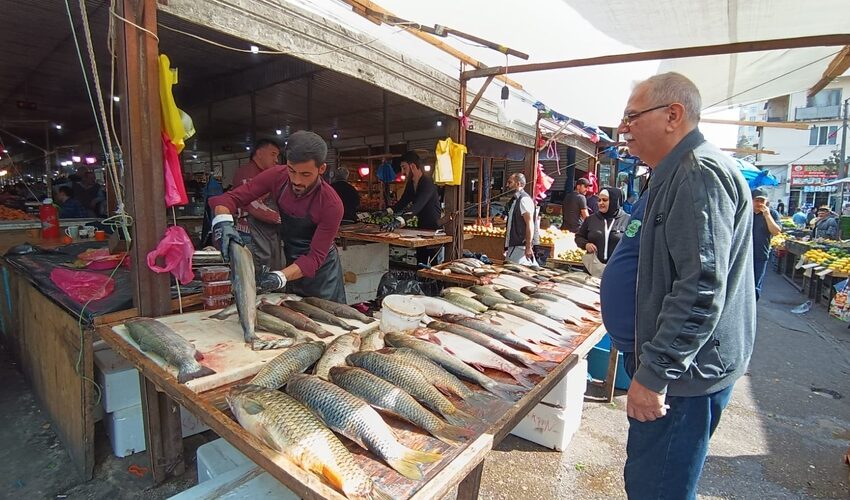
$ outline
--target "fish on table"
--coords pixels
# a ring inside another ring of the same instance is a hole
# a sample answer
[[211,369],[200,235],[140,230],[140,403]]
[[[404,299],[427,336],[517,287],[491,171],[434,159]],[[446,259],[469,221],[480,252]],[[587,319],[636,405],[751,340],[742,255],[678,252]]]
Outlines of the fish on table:
[[495,305],[500,304],[513,304],[514,302],[509,300],[505,298],[500,295],[495,296],[491,295],[477,295],[472,297],[483,304],[489,308],[495,307]]
[[308,303],[303,301],[284,301],[282,305],[300,313],[315,321],[331,325],[337,326],[345,330],[354,330],[358,328],[342,320],[332,313]]
[[376,352],[368,351],[351,354],[347,359],[348,365],[361,368],[401,388],[425,406],[439,413],[451,424],[463,426],[467,420],[475,420],[475,417],[459,409],[448,399],[415,367],[393,356]]
[[459,378],[473,382],[493,394],[505,400],[516,401],[521,398],[521,393],[525,392],[525,388],[496,381],[447,352],[442,348],[430,342],[418,339],[410,335],[397,333],[387,333],[385,339],[388,345],[398,348],[406,347],[429,359]]
[[[280,293],[266,293],[256,297],[255,303],[258,308],[263,303],[268,303],[278,305],[285,300],[297,300],[299,297],[295,295]],[[238,313],[236,301],[210,316],[212,319],[223,320],[233,315]]]
[[555,365],[551,363],[538,361],[534,359],[528,354],[518,350],[500,341],[474,329],[458,324],[439,321],[433,321],[428,324],[428,328],[439,331],[445,331],[457,335],[488,349],[493,352],[507,359],[520,363],[533,373],[545,377],[548,372],[543,366],[553,369]]
[[300,330],[292,325],[277,317],[258,309],[257,314],[257,327],[264,331],[292,339],[295,344],[312,340],[306,331]]
[[237,420],[244,429],[272,449],[286,456],[300,467],[321,477],[333,487],[345,494],[350,499],[391,500],[392,497],[381,491],[371,478],[356,462],[353,456],[335,434],[310,410],[287,394],[280,391],[252,385],[241,385],[231,389],[226,397],[227,403]]
[[198,363],[204,357],[190,342],[176,333],[168,326],[152,318],[135,318],[124,323],[130,336],[139,346],[143,352],[151,352],[160,356],[170,365],[178,369],[177,379],[179,383],[185,383],[191,380],[213,374],[215,371]]
[[476,393],[467,387],[462,381],[452,374],[426,357],[409,348],[386,348],[379,351],[384,354],[388,354],[413,366],[421,372],[426,378],[430,382],[446,395],[454,395],[465,400],[482,400],[486,399],[478,395],[484,393]]
[[600,308],[600,300],[599,293],[590,291],[578,285],[573,285],[562,283],[545,283],[537,287],[545,290],[537,290],[556,294],[574,302],[584,308],[598,311]]
[[452,293],[457,294],[464,295],[468,297],[474,297],[476,294],[469,289],[460,287],[445,287],[441,292],[441,296],[445,296],[447,294]]
[[244,245],[230,241],[231,282],[244,339],[246,343],[252,343],[257,338],[255,333],[256,321],[256,279],[253,258],[249,249]]
[[449,293],[444,295],[443,294],[443,299],[448,301],[458,306],[468,310],[474,313],[479,313],[487,311],[489,307],[474,299],[461,294]]
[[456,314],[470,317],[475,316],[473,312],[441,298],[422,295],[408,295],[413,301],[420,304],[424,307],[425,312],[428,316],[437,317],[449,314]]
[[493,323],[485,318],[468,318],[457,316],[449,315],[441,318],[446,321],[464,326],[476,330],[517,349],[522,349],[535,354],[545,357],[546,351],[537,345],[524,339],[509,329]]
[[489,296],[499,298],[501,296],[498,291],[494,286],[490,285],[476,285],[469,288],[473,296]]
[[368,324],[376,321],[377,320],[362,313],[356,309],[348,305],[335,302],[315,297],[304,297],[302,300],[308,304],[329,312],[341,318],[351,319]]
[[359,351],[361,347],[361,338],[359,334],[355,333],[348,333],[339,336],[330,343],[325,350],[323,355],[316,364],[314,374],[324,380],[328,380],[329,375],[329,371],[332,367],[345,365],[346,359],[349,354]]
[[259,310],[272,315],[292,325],[298,329],[310,332],[321,338],[326,338],[334,335],[317,323],[306,316],[288,307],[264,303],[259,306]]
[[428,333],[426,338],[440,346],[449,353],[457,357],[466,363],[482,371],[486,368],[494,369],[508,374],[524,387],[532,388],[535,384],[520,367],[485,347],[459,335],[445,331],[433,331]]
[[311,375],[298,374],[292,376],[286,385],[286,392],[291,396],[315,412],[327,426],[378,456],[400,474],[410,479],[419,480],[423,477],[422,466],[440,460],[441,454],[422,451],[410,448],[401,444],[393,431],[373,408],[365,401],[334,384]]
[[364,335],[361,342],[360,349],[362,351],[376,351],[385,347],[384,337],[385,333],[379,330],[375,330]]
[[557,335],[569,335],[573,333],[562,321],[558,321],[523,306],[524,302],[517,304],[509,305],[501,304],[494,307],[495,310],[509,313],[519,317],[543,327]]
[[529,296],[517,290],[509,288],[503,288],[498,291],[501,296],[506,299],[514,303],[521,302],[529,299]]
[[558,347],[562,347],[566,345],[565,340],[559,335],[533,322],[505,311],[491,311],[482,317],[502,328],[508,329],[514,334],[526,341],[532,343],[539,345],[546,345]]
[[557,322],[562,322],[566,321],[575,325],[580,325],[582,320],[574,316],[564,307],[551,301],[532,298],[526,301],[516,303],[515,305],[521,307]]
[[580,307],[573,301],[551,293],[543,292],[539,292],[531,295],[532,299],[537,299],[554,302],[568,314],[573,317],[583,321],[593,321],[594,319],[587,311],[586,309]]
[[469,428],[448,424],[423,406],[402,389],[361,368],[345,366],[337,366],[330,369],[330,378],[332,382],[380,410],[401,418],[426,431],[436,438],[449,445],[454,445],[461,441],[470,440],[474,435],[474,431]]
[[325,343],[317,341],[313,341],[295,345],[265,364],[250,382],[250,384],[274,389],[282,388],[293,374],[302,373],[319,360],[324,352]]

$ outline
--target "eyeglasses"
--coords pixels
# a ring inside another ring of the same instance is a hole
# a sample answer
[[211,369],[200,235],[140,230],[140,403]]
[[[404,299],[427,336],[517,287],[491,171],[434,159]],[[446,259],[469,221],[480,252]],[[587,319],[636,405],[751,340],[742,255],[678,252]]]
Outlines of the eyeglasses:
[[642,111],[629,113],[625,114],[621,119],[622,124],[628,126],[636,119],[642,115],[649,112],[668,107],[672,104],[665,104],[650,108]]

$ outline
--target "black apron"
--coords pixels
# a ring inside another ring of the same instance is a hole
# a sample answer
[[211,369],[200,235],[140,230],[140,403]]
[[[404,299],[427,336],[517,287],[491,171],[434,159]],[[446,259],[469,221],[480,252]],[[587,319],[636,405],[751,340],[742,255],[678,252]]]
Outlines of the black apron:
[[[302,277],[287,284],[286,291],[302,296],[322,298],[344,304],[346,301],[342,268],[338,252],[333,242],[324,262],[320,267],[313,278]],[[287,181],[274,200],[281,215],[280,235],[284,245],[284,255],[289,266],[298,258],[310,252],[310,245],[317,227],[308,216],[314,199],[310,201],[305,217],[294,217],[287,214],[278,204],[284,190],[289,185]]]

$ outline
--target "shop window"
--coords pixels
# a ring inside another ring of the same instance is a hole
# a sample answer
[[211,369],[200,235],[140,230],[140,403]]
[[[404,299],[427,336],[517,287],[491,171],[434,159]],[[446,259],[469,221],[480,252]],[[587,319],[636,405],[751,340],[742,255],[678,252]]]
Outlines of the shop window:
[[838,131],[838,126],[815,126],[810,129],[809,145],[835,145]]

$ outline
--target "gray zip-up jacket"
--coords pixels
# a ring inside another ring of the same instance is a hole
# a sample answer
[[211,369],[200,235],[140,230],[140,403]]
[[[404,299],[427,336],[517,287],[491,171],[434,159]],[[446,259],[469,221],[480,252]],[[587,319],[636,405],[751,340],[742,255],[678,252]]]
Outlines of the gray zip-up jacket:
[[640,354],[635,379],[651,390],[673,396],[698,396],[710,394],[729,387],[745,372],[752,353],[756,323],[755,294],[752,255],[752,211],[750,191],[738,168],[730,157],[706,141],[696,127],[654,169],[649,183],[648,200],[642,224],[638,270],[636,328],[636,352]]

